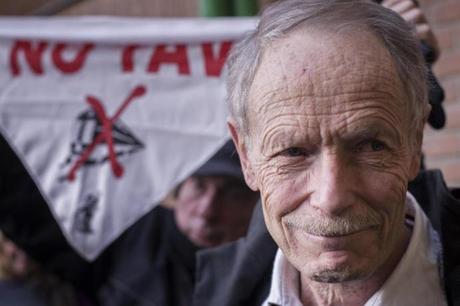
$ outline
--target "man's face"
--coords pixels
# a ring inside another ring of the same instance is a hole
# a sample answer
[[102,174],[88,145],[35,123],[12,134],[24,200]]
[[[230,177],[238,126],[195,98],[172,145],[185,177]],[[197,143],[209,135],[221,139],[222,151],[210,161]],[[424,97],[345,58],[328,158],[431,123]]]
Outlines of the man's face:
[[183,183],[179,190],[175,207],[175,216],[176,222],[180,230],[196,245],[200,247],[210,247],[219,245],[223,243],[235,240],[244,235],[246,232],[253,208],[258,198],[258,194],[249,189],[242,181],[234,178],[223,176],[192,176]]
[[270,233],[287,258],[304,277],[321,282],[339,282],[366,278],[389,263],[403,246],[404,228],[405,198],[407,182],[417,174],[419,157],[409,145],[408,133],[409,119],[404,105],[407,99],[393,63],[388,53],[374,37],[362,31],[353,34],[329,35],[318,32],[297,31],[286,38],[273,44],[265,52],[251,88],[248,111],[249,123],[249,134],[246,139],[230,124],[233,136],[238,148],[248,184],[261,192],[265,220]]

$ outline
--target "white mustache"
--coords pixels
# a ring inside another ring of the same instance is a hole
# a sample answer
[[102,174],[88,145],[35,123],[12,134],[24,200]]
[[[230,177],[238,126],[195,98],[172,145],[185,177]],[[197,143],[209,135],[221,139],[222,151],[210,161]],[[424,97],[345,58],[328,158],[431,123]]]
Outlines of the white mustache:
[[309,215],[289,214],[282,218],[287,225],[303,230],[309,234],[317,236],[332,237],[337,236],[341,236],[350,234],[374,227],[381,226],[383,219],[377,212],[369,211],[366,215],[362,216],[354,215],[350,215],[327,217],[315,216]]

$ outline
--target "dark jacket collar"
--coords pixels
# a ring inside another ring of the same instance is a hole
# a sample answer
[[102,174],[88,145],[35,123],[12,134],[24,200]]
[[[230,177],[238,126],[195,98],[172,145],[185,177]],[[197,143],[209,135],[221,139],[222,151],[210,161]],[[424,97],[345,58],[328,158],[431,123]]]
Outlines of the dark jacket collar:
[[455,190],[449,190],[444,182],[441,171],[424,171],[420,173],[414,181],[410,183],[409,188],[410,192],[414,195],[430,220],[433,227],[439,234],[443,247],[443,272],[445,287],[449,305],[460,305],[460,203],[459,199],[455,198],[454,194],[459,194],[459,189]]

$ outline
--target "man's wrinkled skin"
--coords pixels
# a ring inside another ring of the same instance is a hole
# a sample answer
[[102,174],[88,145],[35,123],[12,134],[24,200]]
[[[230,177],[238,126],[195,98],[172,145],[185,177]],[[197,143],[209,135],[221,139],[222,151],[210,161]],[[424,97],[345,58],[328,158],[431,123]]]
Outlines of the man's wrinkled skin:
[[291,264],[300,272],[301,284],[300,296],[304,305],[363,305],[390,275],[404,253],[410,238],[410,232],[404,224],[407,183],[416,176],[419,167],[421,138],[414,149],[412,135],[408,131],[410,116],[407,109],[407,97],[389,53],[375,37],[364,30],[352,29],[331,33],[310,28],[308,32],[299,28],[287,37],[277,40],[266,49],[250,90],[248,110],[248,136],[240,133],[234,121],[230,119],[229,127],[239,152],[248,185],[254,190],[260,190],[263,204],[265,222],[270,233]]
[[243,236],[246,232],[253,209],[257,200],[258,194],[253,192],[245,186],[241,180],[224,176],[192,176],[183,183],[179,190],[174,209],[176,222],[180,230],[198,247],[211,247],[235,240]]

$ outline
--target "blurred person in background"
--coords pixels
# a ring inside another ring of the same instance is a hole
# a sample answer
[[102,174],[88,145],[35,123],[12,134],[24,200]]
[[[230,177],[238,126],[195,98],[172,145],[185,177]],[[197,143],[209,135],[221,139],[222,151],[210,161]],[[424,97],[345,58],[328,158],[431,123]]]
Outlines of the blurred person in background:
[[55,276],[44,272],[39,267],[29,256],[0,232],[0,306],[67,306],[87,305],[77,296],[70,285],[62,281]]
[[[159,205],[144,216],[128,229],[93,262],[87,262],[72,250],[66,247],[55,248],[50,258],[39,263],[41,267],[71,282],[74,290],[88,299],[78,298],[78,305],[144,305],[173,306],[190,305],[195,282],[195,256],[200,250],[221,245],[235,240],[245,235],[255,205],[259,197],[258,193],[251,190],[245,183],[238,156],[232,142],[229,141],[203,165],[174,189],[167,205]],[[43,243],[52,244],[53,233],[48,233],[46,237],[40,237],[42,243],[36,243],[34,248],[43,248]],[[6,260],[14,261],[15,256],[10,252]],[[26,232],[27,225],[22,221],[21,226]],[[69,303],[52,304],[53,305],[73,305]]]
[[195,255],[199,250],[224,244],[235,240],[245,235],[252,213],[259,196],[258,192],[253,192],[245,183],[239,160],[232,142],[228,141],[215,155],[174,190],[172,200],[173,210],[158,206],[129,229],[122,236],[111,248],[114,265],[112,274],[104,286],[100,299],[104,305],[145,305],[178,306],[191,304],[195,280]]

